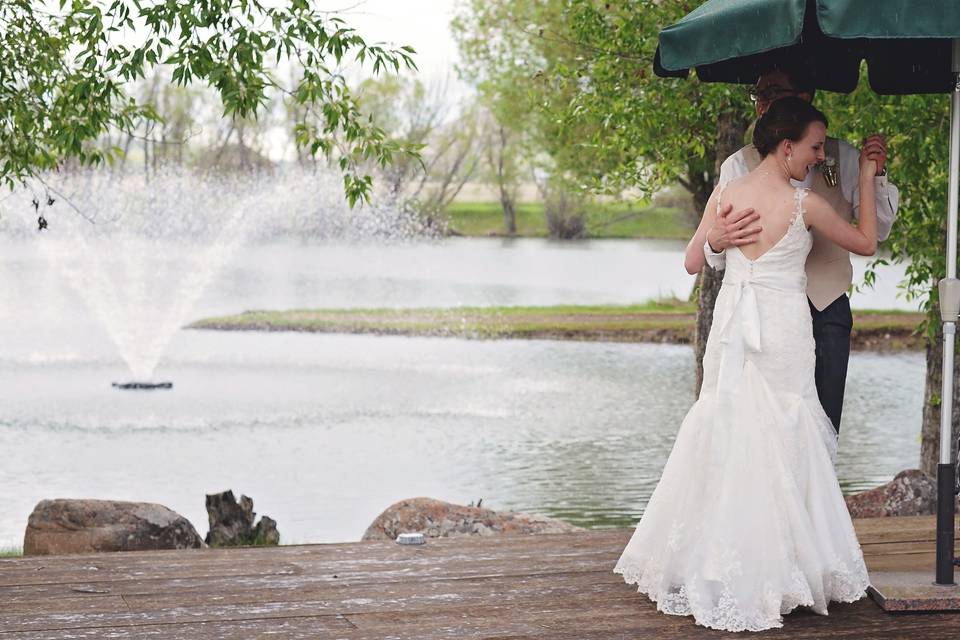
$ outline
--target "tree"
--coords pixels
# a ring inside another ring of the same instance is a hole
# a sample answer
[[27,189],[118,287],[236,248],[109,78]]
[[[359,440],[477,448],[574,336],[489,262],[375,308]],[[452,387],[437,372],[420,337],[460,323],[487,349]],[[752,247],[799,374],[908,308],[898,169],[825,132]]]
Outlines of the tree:
[[427,85],[418,80],[390,77],[362,82],[357,92],[362,111],[392,138],[402,145],[418,150],[420,156],[401,158],[384,171],[383,182],[389,198],[420,213],[428,221],[435,220],[455,198],[465,184],[475,173],[481,157],[479,146],[481,142],[475,110],[466,105],[454,116],[455,106],[448,101],[448,85],[444,82]]
[[[363,117],[338,66],[350,60],[370,65],[375,74],[385,70],[415,69],[410,46],[393,49],[368,44],[340,19],[313,8],[308,0],[293,0],[281,7],[266,6],[258,0],[201,0],[183,3],[154,0],[60,0],[59,11],[47,12],[44,5],[25,0],[6,0],[0,4],[0,177],[10,187],[32,175],[57,167],[65,158],[73,157],[86,164],[114,159],[120,149],[85,144],[113,128],[131,132],[140,120],[160,120],[155,110],[128,97],[123,84],[144,77],[145,71],[164,64],[172,68],[172,81],[180,86],[201,82],[213,87],[222,101],[224,117],[253,117],[266,104],[268,91],[275,90],[316,117],[295,126],[294,137],[300,147],[335,158],[343,174],[345,193],[351,204],[369,197],[372,177],[362,169],[371,160],[384,167],[396,154],[413,152],[388,139],[381,130]],[[281,61],[302,68],[299,83],[288,90],[273,76],[272,67]],[[124,40],[138,34],[143,36],[134,45]]]
[[485,182],[496,186],[503,214],[504,234],[515,235],[517,231],[516,216],[516,201],[523,164],[519,135],[485,109],[482,116],[479,135],[483,138],[481,144],[485,162]]
[[551,236],[579,235],[583,228],[582,209],[570,218],[568,203],[579,199],[573,192],[579,190],[576,182],[584,166],[596,166],[598,159],[589,149],[578,144],[590,134],[564,125],[556,117],[555,103],[567,103],[577,90],[575,85],[555,81],[575,62],[579,52],[569,39],[543,37],[547,32],[568,30],[565,0],[532,1],[470,0],[451,23],[461,51],[460,76],[477,86],[481,104],[490,112],[496,125],[492,128],[494,147],[487,147],[495,154],[487,160],[499,192],[507,234],[516,229],[514,199],[523,167],[534,176],[540,188],[549,187],[550,200],[558,205],[548,210],[561,215],[546,215]]
[[[752,109],[745,88],[699,82],[696,78],[669,80],[654,77],[651,68],[660,28],[681,18],[692,8],[689,2],[674,0],[653,3],[643,0],[603,3],[592,0],[474,0],[456,22],[468,77],[476,80],[495,112],[508,114],[497,118],[521,127],[533,147],[551,158],[549,169],[569,187],[596,192],[618,194],[629,188],[652,194],[665,186],[679,182],[692,195],[696,209],[701,213],[713,189],[720,162],[740,146]],[[706,267],[699,280],[700,303],[696,331],[697,390],[702,377],[702,356],[712,318],[713,304],[720,285],[720,275]]]

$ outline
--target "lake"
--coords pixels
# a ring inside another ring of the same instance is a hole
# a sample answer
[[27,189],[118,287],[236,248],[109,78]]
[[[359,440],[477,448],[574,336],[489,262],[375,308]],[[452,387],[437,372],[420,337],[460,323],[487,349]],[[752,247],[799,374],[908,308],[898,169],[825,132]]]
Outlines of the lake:
[[[464,504],[482,498],[485,507],[536,512],[586,526],[629,526],[640,517],[671,447],[677,427],[693,400],[691,348],[677,345],[502,341],[336,335],[232,333],[176,330],[160,359],[155,378],[175,382],[172,391],[137,393],[116,391],[109,384],[132,377],[96,305],[83,298],[84,270],[67,277],[34,242],[0,242],[5,259],[0,264],[0,448],[5,458],[0,470],[0,546],[20,546],[27,516],[40,498],[79,497],[160,502],[189,518],[202,534],[207,530],[203,494],[231,488],[254,498],[257,511],[275,518],[285,543],[357,540],[383,507],[406,497],[429,496]],[[257,308],[458,306],[632,303],[689,292],[693,280],[682,271],[682,244],[674,241],[598,241],[556,243],[540,240],[456,239],[434,243],[389,245],[278,242],[242,247],[232,254],[189,310],[188,320]],[[903,468],[917,466],[924,376],[923,354],[855,353],[851,360],[837,473],[847,492],[878,485]],[[176,267],[185,259],[175,247],[156,246],[136,268],[172,274],[132,295],[109,298],[118,314],[130,300],[164,299],[163,282],[177,291]],[[910,308],[896,293],[903,267],[885,267],[879,272],[877,290],[853,295],[855,308]]]

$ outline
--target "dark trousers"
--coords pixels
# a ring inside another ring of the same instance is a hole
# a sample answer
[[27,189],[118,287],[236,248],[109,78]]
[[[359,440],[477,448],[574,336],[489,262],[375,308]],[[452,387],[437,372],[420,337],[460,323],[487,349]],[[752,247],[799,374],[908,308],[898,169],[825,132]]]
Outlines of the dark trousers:
[[852,315],[848,296],[845,293],[820,312],[810,303],[810,308],[812,316],[816,358],[815,371],[815,384],[821,404],[839,434],[850,347],[850,338],[852,327]]

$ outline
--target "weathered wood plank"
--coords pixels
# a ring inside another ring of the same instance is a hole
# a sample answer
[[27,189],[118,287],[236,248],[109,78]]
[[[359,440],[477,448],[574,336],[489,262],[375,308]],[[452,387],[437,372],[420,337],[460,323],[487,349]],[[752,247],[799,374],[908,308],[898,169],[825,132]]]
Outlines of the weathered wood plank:
[[[862,546],[877,543],[892,541],[921,540],[935,540],[936,520],[935,516],[905,516],[903,517],[854,519],[853,524],[859,540]],[[960,516],[955,521],[955,532],[960,534]]]
[[508,603],[512,606],[537,607],[565,606],[571,600],[599,605],[620,598],[632,598],[632,590],[611,572],[595,572],[586,576],[557,574],[536,579],[518,578],[473,581],[459,580],[442,580],[421,590],[386,585],[381,590],[365,585],[339,590],[330,588],[311,592],[280,594],[281,598],[250,592],[221,598],[212,592],[201,602],[194,602],[188,597],[173,593],[161,599],[154,597],[123,596],[129,609],[110,611],[89,611],[84,615],[65,619],[61,611],[45,607],[19,615],[0,615],[0,631],[43,629],[56,625],[65,628],[120,626],[218,620],[235,621],[269,618],[281,618],[376,612],[384,612],[392,616],[402,616],[412,611],[437,611],[449,608],[481,607],[492,602]]
[[[0,639],[37,640],[44,638],[166,638],[190,640],[204,638],[341,638],[345,640],[455,638],[605,639],[650,637],[660,639],[738,637],[697,627],[690,618],[661,615],[653,604],[611,572],[631,529],[536,536],[433,540],[423,547],[401,547],[389,542],[270,548],[110,554],[0,560],[0,616]],[[960,617],[941,614],[889,616],[869,601],[832,606],[829,618],[802,611],[787,616],[785,629],[750,636],[758,638],[849,639],[902,637],[917,640],[948,637]],[[890,563],[932,568],[932,518],[894,518],[855,522],[869,566]]]
[[[879,545],[873,545],[861,548],[865,557],[870,557],[890,555],[895,555],[907,553],[927,553],[935,551],[935,541],[921,542],[910,541],[908,542],[890,542]],[[955,544],[955,553],[960,550],[960,544]]]
[[[416,583],[444,577],[485,577],[503,575],[534,575],[576,570],[596,571],[598,567],[612,567],[622,548],[618,544],[593,550],[585,549],[577,552],[552,555],[526,554],[509,558],[500,558],[488,553],[458,553],[449,557],[429,555],[409,550],[407,558],[386,564],[353,560],[346,562],[332,560],[322,563],[305,563],[295,571],[275,572],[269,567],[246,566],[246,575],[170,577],[168,571],[159,571],[160,577],[146,577],[138,579],[115,578],[110,580],[94,574],[94,580],[54,582],[49,576],[46,584],[29,584],[0,587],[0,601],[51,598],[69,595],[77,588],[131,594],[170,593],[201,593],[213,591],[246,590],[297,589],[316,584],[378,584],[388,582]],[[60,576],[65,580],[71,576],[65,574]]]
[[5,620],[10,617],[27,615],[32,616],[47,612],[59,615],[115,613],[124,613],[130,610],[121,595],[107,595],[98,597],[83,596],[27,601],[0,601],[0,630],[6,629],[8,625]]
[[452,577],[416,583],[396,583],[342,585],[314,584],[279,590],[217,590],[206,593],[194,593],[185,595],[178,593],[131,595],[123,596],[131,611],[152,611],[185,606],[242,604],[253,602],[300,601],[323,600],[338,611],[354,611],[399,610],[496,600],[513,601],[545,600],[574,596],[582,598],[603,597],[612,588],[623,584],[622,578],[607,568],[599,568],[589,572],[562,572],[540,575],[502,576],[466,579]]
[[186,594],[238,590],[263,590],[280,589],[291,590],[320,585],[366,584],[371,585],[393,582],[415,584],[443,578],[480,578],[502,576],[528,576],[547,575],[559,572],[595,571],[599,568],[612,568],[615,561],[607,553],[590,557],[578,558],[562,565],[528,567],[522,564],[487,561],[463,568],[452,574],[433,568],[402,568],[390,571],[304,574],[292,575],[249,575],[237,576],[148,579],[124,581],[13,586],[0,588],[0,601],[54,598],[73,594],[77,588],[128,594],[157,594],[175,591]]
[[0,558],[0,567],[24,565],[33,566],[39,561],[50,567],[94,563],[105,569],[113,567],[131,571],[134,567],[156,567],[161,563],[175,566],[208,560],[214,562],[224,559],[251,561],[266,557],[285,561],[306,557],[335,557],[386,560],[405,557],[412,549],[416,551],[434,549],[462,551],[465,545],[483,549],[496,549],[499,556],[528,553],[534,549],[546,552],[593,548],[599,540],[621,540],[625,543],[633,531],[629,529],[617,528],[613,529],[597,529],[571,533],[430,539],[427,545],[419,546],[401,546],[391,541],[378,541],[291,545],[272,547],[242,547],[79,554],[55,556],[29,556]]
[[[372,614],[364,616],[290,618],[282,620],[258,620],[165,624],[136,627],[104,627],[66,631],[52,630],[3,634],[4,639],[45,640],[72,638],[110,638],[118,640],[140,638],[161,638],[175,640],[222,638],[248,639],[267,636],[281,639],[324,638],[348,640],[381,640],[388,637],[400,640],[502,638],[548,639],[623,638],[655,638],[659,640],[738,638],[743,636],[718,632],[696,626],[690,618],[668,616],[658,613],[652,604],[637,596],[635,602],[618,601],[600,608],[586,608],[572,602],[563,607],[530,609],[502,605],[436,612],[421,612],[411,615]],[[925,616],[895,616],[879,613],[872,603],[862,601],[851,605],[833,605],[830,616],[824,617],[801,611],[785,617],[785,628],[751,635],[750,638],[766,638],[816,640],[838,639],[909,638],[913,640],[941,640],[951,634],[957,617],[939,614]]]
[[165,577],[200,578],[219,576],[241,576],[253,573],[259,574],[266,573],[274,575],[293,575],[301,571],[298,566],[288,563],[267,562],[256,565],[240,562],[209,562],[199,558],[197,563],[179,563],[175,565],[159,564],[152,570],[147,566],[124,569],[88,562],[71,567],[67,566],[50,566],[38,561],[34,566],[25,566],[10,568],[0,566],[0,587],[40,584],[82,583],[86,584],[124,580],[133,580],[154,577],[161,579]]
[[516,536],[517,546],[486,540],[448,539],[433,541],[421,547],[402,547],[393,543],[347,543],[301,547],[291,554],[283,547],[277,547],[274,554],[268,549],[205,550],[146,552],[143,557],[137,552],[72,556],[46,556],[18,559],[14,562],[0,562],[0,587],[66,583],[93,583],[106,581],[173,578],[186,579],[212,576],[295,575],[320,566],[327,573],[347,574],[401,571],[401,579],[409,569],[437,571],[440,565],[469,567],[486,563],[508,564],[538,558],[544,561],[560,557],[592,557],[611,549],[622,549],[627,539],[621,530],[618,535],[607,532],[534,536],[540,538],[555,538],[538,544],[529,540],[532,536]]
[[167,640],[207,640],[226,639],[247,640],[268,637],[272,640],[301,640],[323,638],[348,638],[353,626],[342,617],[330,616],[280,620],[255,620],[239,622],[223,621],[117,627],[96,627],[76,629],[53,628],[41,630],[0,633],[0,638],[7,640],[100,640],[107,638],[114,640],[162,639]]

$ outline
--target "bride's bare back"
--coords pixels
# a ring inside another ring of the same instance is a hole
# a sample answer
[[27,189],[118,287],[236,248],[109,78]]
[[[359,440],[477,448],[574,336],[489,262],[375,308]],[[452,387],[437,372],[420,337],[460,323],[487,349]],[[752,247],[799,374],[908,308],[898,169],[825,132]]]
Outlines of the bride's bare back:
[[795,188],[781,181],[774,181],[761,170],[756,170],[727,184],[719,195],[719,208],[731,204],[734,211],[751,208],[759,215],[760,232],[756,237],[756,242],[738,247],[744,256],[751,261],[756,261],[777,245],[786,234],[796,212]]

